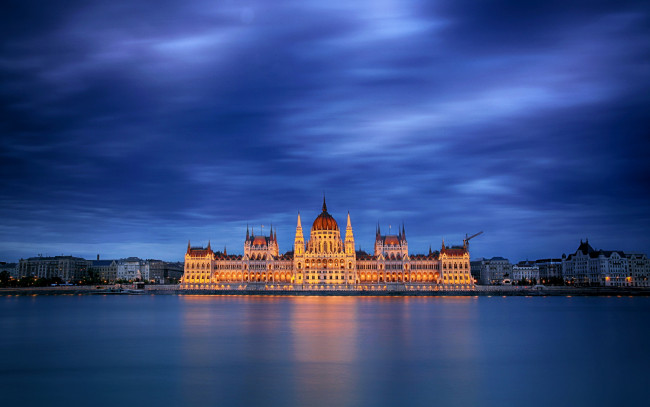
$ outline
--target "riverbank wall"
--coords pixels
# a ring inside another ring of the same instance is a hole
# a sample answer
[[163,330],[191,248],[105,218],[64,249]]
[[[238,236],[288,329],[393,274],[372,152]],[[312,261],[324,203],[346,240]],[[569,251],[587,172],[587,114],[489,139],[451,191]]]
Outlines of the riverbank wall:
[[8,288],[0,288],[0,296],[61,295],[247,295],[270,296],[412,296],[558,296],[650,296],[650,289],[646,288],[620,287],[548,287],[538,288],[514,286],[476,286],[474,290],[387,290],[380,286],[365,290],[343,289],[322,290],[284,289],[221,289],[215,290],[207,289],[181,290],[175,285],[147,285],[144,290],[135,290],[129,289],[117,290],[112,286],[83,286]]

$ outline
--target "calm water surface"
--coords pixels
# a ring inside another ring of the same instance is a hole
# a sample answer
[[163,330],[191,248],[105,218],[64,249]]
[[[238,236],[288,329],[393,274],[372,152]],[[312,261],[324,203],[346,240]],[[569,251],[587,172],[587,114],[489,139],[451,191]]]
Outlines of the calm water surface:
[[5,406],[31,405],[100,406],[133,405],[184,406],[198,405],[349,406],[511,406],[648,405],[650,354],[650,298],[550,297],[546,298],[500,297],[444,297],[416,298],[138,296],[39,296],[31,297],[0,297],[0,399]]

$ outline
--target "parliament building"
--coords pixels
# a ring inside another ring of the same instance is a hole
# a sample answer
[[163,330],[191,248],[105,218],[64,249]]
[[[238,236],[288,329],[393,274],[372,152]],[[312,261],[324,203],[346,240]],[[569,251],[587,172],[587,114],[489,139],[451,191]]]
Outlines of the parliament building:
[[228,255],[226,250],[214,252],[208,242],[207,247],[193,247],[188,243],[184,266],[184,275],[181,282],[181,289],[194,290],[199,289],[224,290],[393,290],[474,290],[474,283],[470,271],[470,259],[467,241],[461,246],[446,247],[443,240],[441,249],[427,254],[409,254],[405,228],[401,225],[397,234],[382,235],[379,226],[377,227],[373,254],[355,250],[354,233],[348,212],[345,239],[341,239],[341,232],[337,222],[328,212],[324,199],[322,211],[312,224],[308,240],[305,241],[300,215],[298,214],[293,251],[280,255],[276,232],[271,228],[268,236],[256,236],[247,229],[243,255]]

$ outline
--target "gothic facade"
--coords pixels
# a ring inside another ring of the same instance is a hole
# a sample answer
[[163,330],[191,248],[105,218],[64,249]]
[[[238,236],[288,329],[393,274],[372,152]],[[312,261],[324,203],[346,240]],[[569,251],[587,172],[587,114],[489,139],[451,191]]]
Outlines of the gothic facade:
[[185,268],[181,289],[292,289],[311,290],[334,289],[355,289],[359,290],[378,289],[430,290],[443,289],[468,290],[474,289],[474,282],[471,276],[469,252],[466,241],[462,246],[448,247],[443,242],[440,251],[423,254],[409,254],[405,228],[401,226],[397,234],[382,235],[379,226],[377,227],[373,254],[355,250],[354,232],[348,212],[344,239],[335,219],[328,212],[324,200],[322,211],[311,225],[309,239],[305,241],[300,214],[298,214],[293,251],[280,255],[276,232],[271,228],[269,236],[256,236],[247,229],[243,255],[228,255],[226,251],[213,251],[209,242],[207,247],[193,247],[188,243],[185,259]]

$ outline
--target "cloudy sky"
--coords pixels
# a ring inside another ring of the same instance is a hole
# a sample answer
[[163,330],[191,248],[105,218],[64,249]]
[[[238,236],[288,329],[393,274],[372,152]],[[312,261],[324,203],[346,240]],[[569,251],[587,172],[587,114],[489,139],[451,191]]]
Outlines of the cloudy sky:
[[386,231],[404,221],[412,253],[439,248],[441,239],[458,244],[466,233],[486,232],[471,242],[472,258],[502,255],[514,261],[555,256],[574,251],[586,236],[595,248],[650,252],[650,7],[646,1],[418,1],[412,0],[304,1],[19,1],[4,2],[0,16],[0,260],[11,261],[40,254],[112,258],[131,256],[181,260],[188,241],[242,253],[246,225],[267,231],[271,223],[277,228],[281,251],[291,250],[298,210],[307,230],[319,212],[325,192],[330,212],[344,229],[347,211],[351,214],[357,246],[372,250],[376,222]]

